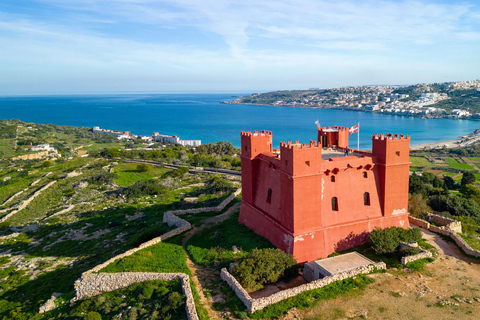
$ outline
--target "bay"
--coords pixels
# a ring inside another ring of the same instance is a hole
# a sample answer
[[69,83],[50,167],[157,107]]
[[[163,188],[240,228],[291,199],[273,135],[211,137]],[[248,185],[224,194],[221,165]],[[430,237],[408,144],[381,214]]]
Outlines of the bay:
[[[267,106],[220,104],[220,101],[228,101],[247,94],[220,93],[216,94],[190,94],[128,94],[106,95],[78,95],[11,97],[0,97],[0,119],[17,119],[29,122],[90,127],[97,126],[108,129],[130,131],[134,134],[150,135],[154,132],[178,136],[182,139],[200,139],[204,143],[220,141],[229,141],[239,148],[241,131],[268,130],[273,132],[274,147],[278,147],[280,141],[300,140],[303,144],[316,139],[316,126],[314,122],[318,119],[322,126],[352,126],[360,122],[360,149],[371,149],[371,138],[374,133],[395,133],[411,135],[411,145],[454,139],[480,128],[480,122],[469,120],[429,119],[329,109],[317,109]],[[350,135],[350,147],[357,147],[357,133]]]

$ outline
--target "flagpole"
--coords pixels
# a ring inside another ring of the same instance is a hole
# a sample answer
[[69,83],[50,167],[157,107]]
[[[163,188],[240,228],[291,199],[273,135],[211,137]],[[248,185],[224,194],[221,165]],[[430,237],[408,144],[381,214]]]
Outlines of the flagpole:
[[357,138],[357,150],[361,150],[359,148],[359,138],[360,126],[358,121],[358,125]]

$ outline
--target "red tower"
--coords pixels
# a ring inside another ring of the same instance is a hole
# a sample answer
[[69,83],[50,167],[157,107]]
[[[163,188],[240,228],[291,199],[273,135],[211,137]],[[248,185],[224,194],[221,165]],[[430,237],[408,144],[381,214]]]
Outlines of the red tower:
[[263,131],[253,133],[243,131],[241,135],[242,147],[242,205],[239,221],[271,241],[275,245],[285,251],[294,255],[299,262],[309,261],[328,256],[330,253],[363,243],[374,227],[400,226],[405,228],[409,227],[408,218],[409,143],[411,138],[397,135],[373,135],[373,153],[322,159],[322,146],[313,141],[309,144],[289,143],[281,142],[279,152],[274,153],[272,149],[272,132]]
[[332,127],[317,127],[317,140],[322,147],[334,148],[338,148],[342,149],[348,147],[349,129],[348,127],[341,127],[336,126]]

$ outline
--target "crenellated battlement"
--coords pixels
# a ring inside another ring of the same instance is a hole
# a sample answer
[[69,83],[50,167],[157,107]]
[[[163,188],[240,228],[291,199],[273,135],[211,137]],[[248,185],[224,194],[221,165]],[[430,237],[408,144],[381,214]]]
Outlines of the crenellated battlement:
[[270,131],[265,130],[261,130],[260,133],[258,131],[254,131],[253,133],[250,131],[242,131],[241,134],[242,138],[243,136],[247,137],[266,136],[272,136],[272,132]]
[[373,135],[372,140],[388,140],[392,141],[397,140],[406,140],[410,141],[410,136],[406,136],[402,134],[397,134],[387,133],[385,136],[383,133],[379,135],[377,134],[375,134]]
[[340,126],[333,126],[333,129],[332,126],[326,126],[324,127],[318,127],[318,131],[328,130],[332,130],[345,131],[350,129],[348,127]]
[[295,140],[293,144],[291,141],[286,142],[288,143],[282,142],[280,142],[280,147],[284,149],[292,149],[290,150],[298,149],[302,149],[317,148],[318,146],[317,142],[311,139],[309,144],[301,144],[300,145],[299,140]]

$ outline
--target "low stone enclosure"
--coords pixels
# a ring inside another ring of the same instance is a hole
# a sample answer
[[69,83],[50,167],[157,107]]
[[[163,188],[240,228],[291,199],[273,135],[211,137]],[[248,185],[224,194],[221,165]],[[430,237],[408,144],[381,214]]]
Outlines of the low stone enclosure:
[[321,288],[331,283],[353,277],[359,274],[367,274],[375,270],[387,269],[384,262],[377,262],[379,263],[374,263],[367,266],[363,266],[317,280],[292,288],[275,293],[267,297],[253,299],[234,277],[224,267],[221,271],[221,279],[225,281],[230,286],[237,296],[244,304],[249,312],[254,312],[281,301],[298,295],[306,291]]
[[216,212],[222,211],[237,195],[241,193],[241,188],[239,188],[219,205],[215,207],[182,210],[165,212],[162,221],[170,226],[176,226],[177,228],[144,243],[138,247],[129,250],[112,258],[101,264],[83,273],[80,279],[77,280],[74,285],[76,291],[76,295],[71,302],[98,295],[104,292],[117,290],[131,285],[138,282],[153,280],[168,280],[180,279],[182,283],[182,290],[186,298],[186,311],[188,320],[198,320],[198,315],[196,311],[189,276],[183,273],[162,273],[140,272],[106,273],[94,273],[101,270],[117,260],[131,255],[138,251],[161,242],[161,241],[179,234],[191,229],[191,223],[176,216],[191,213],[196,213],[213,211]]
[[456,233],[462,233],[461,222],[452,219],[429,213],[427,216],[427,220],[431,221],[440,226],[440,227],[432,225],[427,221],[410,216],[409,217],[409,222],[416,225],[428,230],[447,236],[453,239],[458,246],[467,254],[476,257],[480,257],[480,251],[472,249],[466,242],[462,237]]

